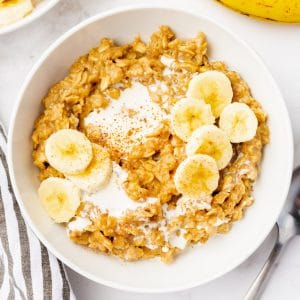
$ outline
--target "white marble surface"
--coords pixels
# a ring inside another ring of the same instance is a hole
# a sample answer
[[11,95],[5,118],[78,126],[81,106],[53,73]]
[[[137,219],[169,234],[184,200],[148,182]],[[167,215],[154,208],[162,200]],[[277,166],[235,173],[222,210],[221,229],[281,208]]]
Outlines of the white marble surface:
[[[150,3],[176,6],[201,12],[215,19],[229,28],[249,43],[262,57],[272,73],[281,89],[291,116],[295,140],[296,154],[295,161],[300,163],[300,83],[300,25],[291,25],[262,22],[242,16],[222,7],[212,0],[153,0],[149,1],[139,0],[63,0],[41,19],[16,32],[0,37],[0,118],[7,127],[11,113],[18,91],[26,75],[34,63],[45,49],[58,37],[67,30],[82,20],[99,12],[112,8],[134,3]],[[90,300],[94,299],[117,300],[153,299],[162,300],[191,300],[195,299],[232,300],[241,299],[263,263],[274,242],[274,234],[270,234],[266,241],[249,259],[236,269],[223,277],[203,286],[179,293],[156,295],[144,295],[124,292],[111,289],[87,280],[72,270],[68,270],[69,277],[78,299]],[[300,257],[300,238],[296,237],[290,244],[280,262],[263,296],[263,300],[299,299]]]

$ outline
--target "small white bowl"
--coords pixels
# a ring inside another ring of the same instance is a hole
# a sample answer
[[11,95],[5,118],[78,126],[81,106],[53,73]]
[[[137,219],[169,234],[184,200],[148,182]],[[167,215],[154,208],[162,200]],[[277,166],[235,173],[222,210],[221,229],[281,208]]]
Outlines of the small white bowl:
[[16,22],[3,27],[0,27],[0,35],[14,31],[28,24],[37,19],[43,15],[61,0],[42,0],[40,1],[39,1],[30,14],[21,19]]
[[[249,257],[263,241],[275,223],[285,201],[291,177],[293,154],[293,146],[292,133],[288,114],[282,97],[272,77],[258,56],[242,41],[222,26],[209,19],[198,14],[168,8],[154,7],[133,7],[115,10],[97,15],[79,24],[53,43],[36,64],[28,76],[22,88],[12,119],[9,134],[8,158],[11,177],[16,195],[24,217],[32,229],[49,250],[67,265],[79,273],[95,281],[115,288],[140,292],[165,292],[176,291],[200,285],[210,281],[233,269]],[[195,246],[181,255],[170,265],[166,265],[158,260],[152,260],[127,263],[115,258],[96,253],[84,247],[75,244],[69,240],[64,227],[53,223],[44,210],[37,196],[38,181],[37,170],[33,165],[31,155],[32,150],[31,137],[34,122],[41,110],[41,100],[51,86],[65,76],[71,63],[79,56],[86,53],[99,42],[100,38],[106,36],[113,38],[120,42],[130,42],[138,32],[145,39],[163,23],[172,27],[180,37],[193,37],[198,31],[204,31],[207,35],[209,43],[209,59],[219,59],[225,61],[231,69],[238,71],[249,84],[253,94],[261,103],[269,116],[269,124],[271,131],[271,141],[265,150],[260,176],[254,188],[255,203],[247,212],[245,218],[235,224],[229,234],[216,236],[203,245]]]

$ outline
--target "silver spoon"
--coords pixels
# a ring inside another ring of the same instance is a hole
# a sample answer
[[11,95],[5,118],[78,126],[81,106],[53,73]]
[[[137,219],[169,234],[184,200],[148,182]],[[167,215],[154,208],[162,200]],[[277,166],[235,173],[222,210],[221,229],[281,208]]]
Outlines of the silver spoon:
[[282,251],[291,239],[291,238],[300,233],[300,167],[297,167],[293,173],[291,184],[285,206],[280,216],[276,225],[278,233],[277,236],[277,240],[272,251],[269,256],[266,262],[262,268],[260,272],[252,284],[245,297],[244,300],[255,300],[260,299],[260,297],[276,264]]

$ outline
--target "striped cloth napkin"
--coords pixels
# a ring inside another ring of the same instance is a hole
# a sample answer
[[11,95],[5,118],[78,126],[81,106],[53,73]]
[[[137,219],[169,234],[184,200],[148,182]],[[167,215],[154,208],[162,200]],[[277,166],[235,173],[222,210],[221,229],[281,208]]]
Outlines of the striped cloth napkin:
[[63,264],[52,255],[40,242],[25,223],[14,195],[8,173],[8,168],[6,158],[6,135],[3,127],[0,123],[0,156],[1,160],[0,169],[0,300],[10,299],[8,300],[23,299],[29,300],[33,299],[56,300],[61,300],[76,299],[70,287]]

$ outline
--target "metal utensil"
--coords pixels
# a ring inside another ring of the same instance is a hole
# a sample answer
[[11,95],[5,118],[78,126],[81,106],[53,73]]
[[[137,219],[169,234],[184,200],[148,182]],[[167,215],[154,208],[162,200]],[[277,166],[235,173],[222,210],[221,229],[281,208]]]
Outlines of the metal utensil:
[[277,240],[272,251],[263,267],[245,296],[244,300],[254,300],[259,299],[274,268],[282,251],[291,239],[291,238],[300,233],[300,167],[297,167],[293,173],[291,184],[285,206],[280,216],[276,225],[278,231]]

